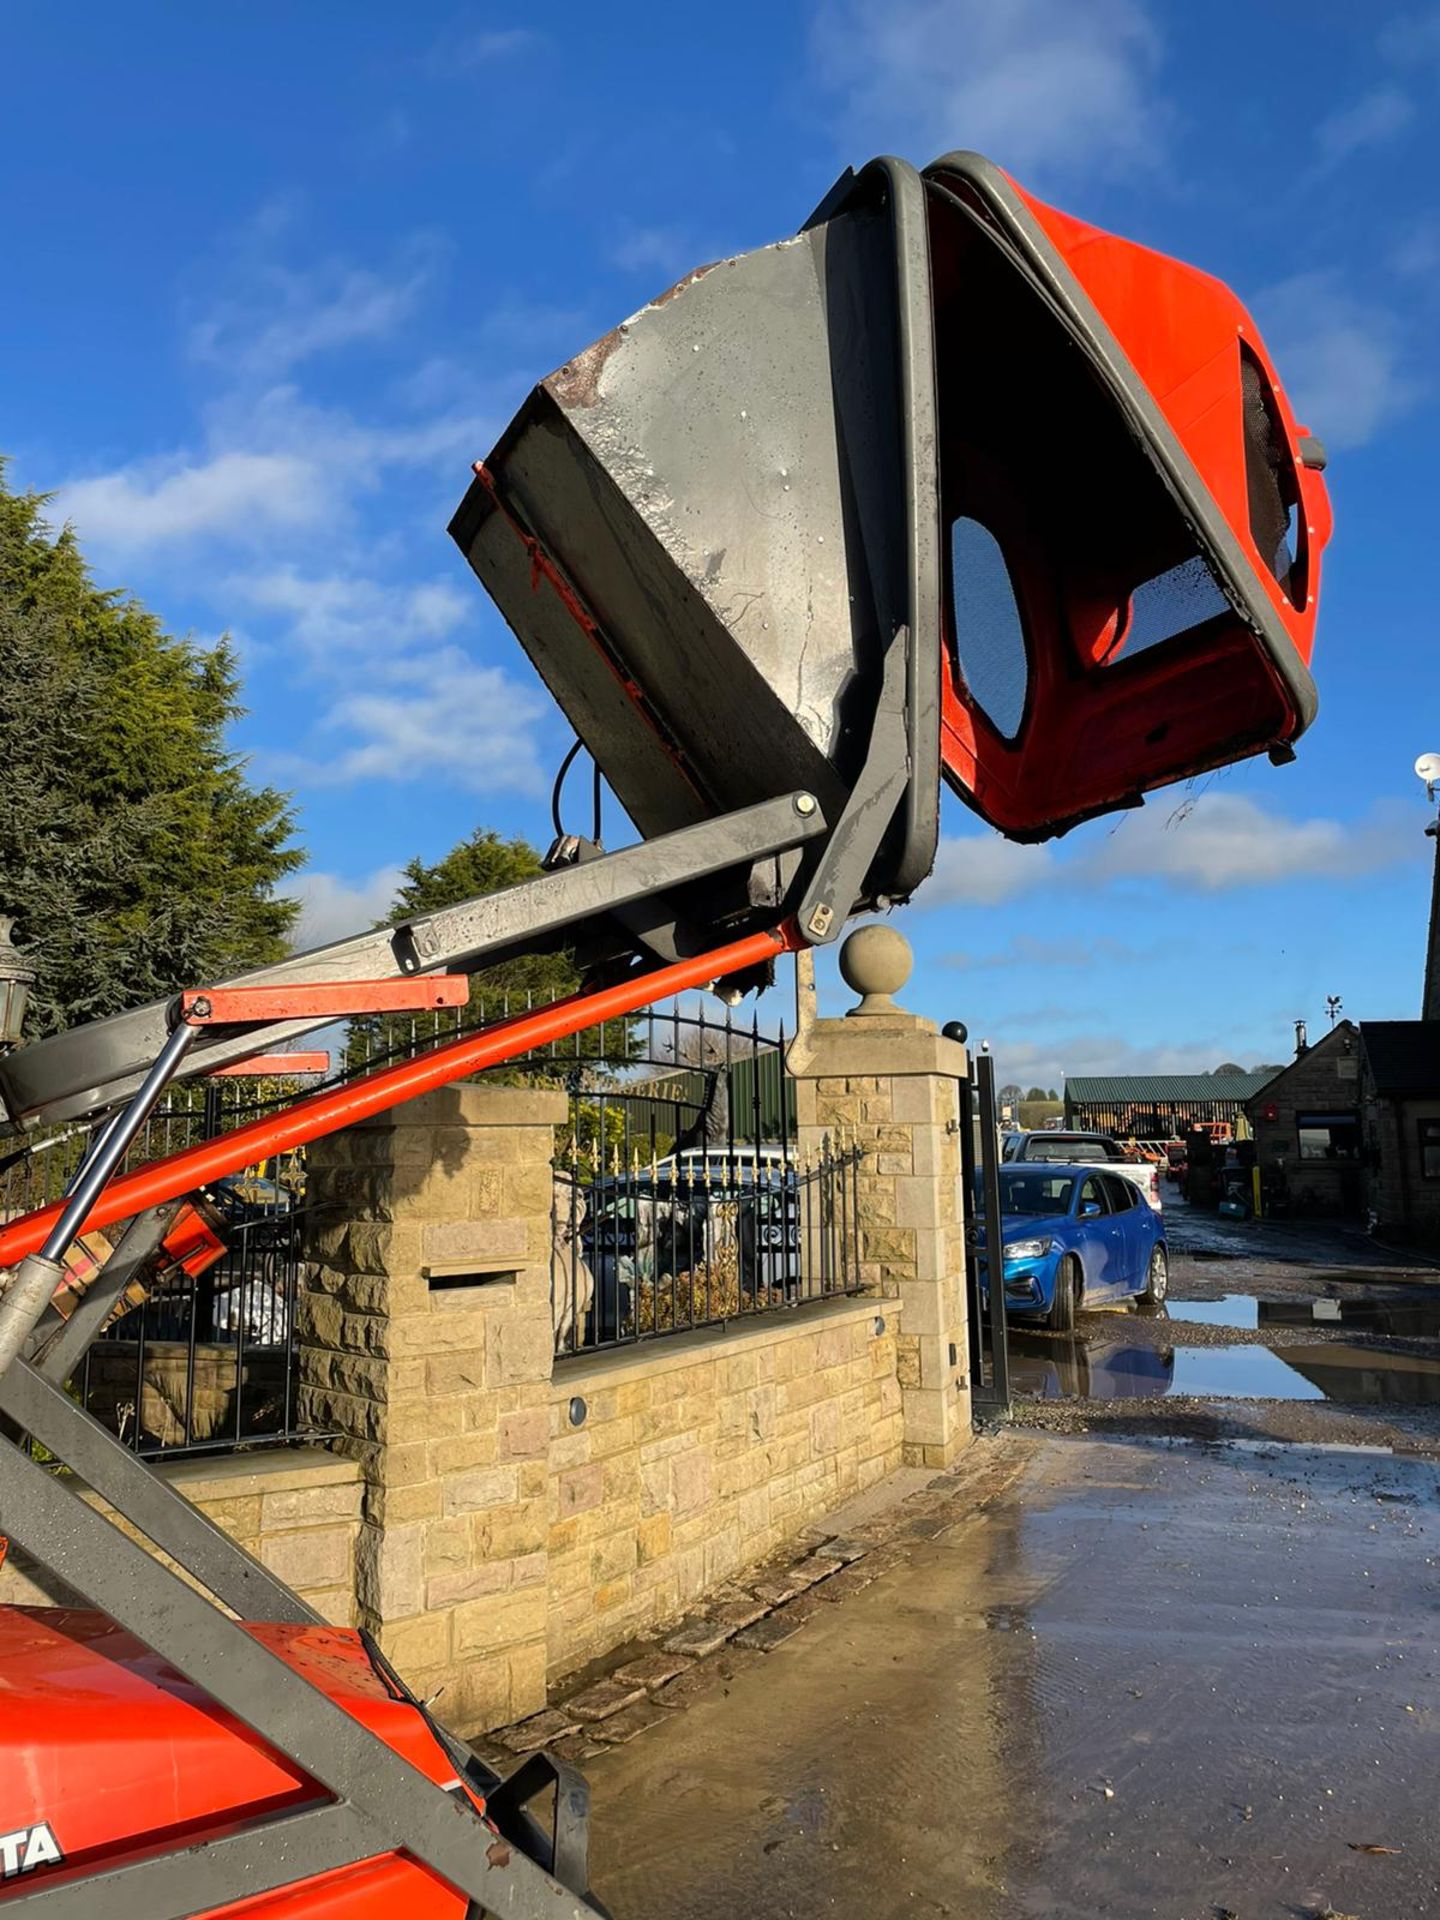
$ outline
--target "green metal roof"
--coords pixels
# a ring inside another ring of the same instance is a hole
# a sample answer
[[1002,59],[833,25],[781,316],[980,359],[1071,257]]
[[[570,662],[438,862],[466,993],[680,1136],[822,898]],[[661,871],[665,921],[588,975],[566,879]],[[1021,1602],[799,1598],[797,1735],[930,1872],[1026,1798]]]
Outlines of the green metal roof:
[[1069,1104],[1130,1104],[1145,1105],[1204,1102],[1242,1102],[1254,1096],[1275,1077],[1270,1073],[1227,1075],[1201,1074],[1189,1075],[1111,1076],[1066,1077],[1065,1095]]

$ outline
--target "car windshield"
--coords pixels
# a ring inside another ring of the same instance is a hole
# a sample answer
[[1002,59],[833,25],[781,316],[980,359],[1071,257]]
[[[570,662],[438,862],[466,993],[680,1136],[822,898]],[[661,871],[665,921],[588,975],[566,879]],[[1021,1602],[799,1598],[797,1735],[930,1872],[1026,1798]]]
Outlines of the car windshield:
[[1073,1176],[1015,1169],[1001,1171],[1000,1182],[1002,1211],[1007,1214],[1052,1215],[1068,1213],[1075,1184]]
[[1078,1140],[1061,1136],[1047,1138],[1032,1137],[1026,1149],[1026,1159],[1074,1164],[1108,1163],[1112,1156],[1105,1142],[1100,1140]]

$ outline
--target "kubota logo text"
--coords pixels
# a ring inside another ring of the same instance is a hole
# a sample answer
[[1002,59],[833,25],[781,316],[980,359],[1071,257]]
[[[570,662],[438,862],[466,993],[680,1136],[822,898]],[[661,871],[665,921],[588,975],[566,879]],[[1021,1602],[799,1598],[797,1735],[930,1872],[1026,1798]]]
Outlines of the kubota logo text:
[[0,1835],[0,1880],[8,1881],[46,1865],[57,1864],[63,1860],[63,1854],[48,1823],[41,1823]]

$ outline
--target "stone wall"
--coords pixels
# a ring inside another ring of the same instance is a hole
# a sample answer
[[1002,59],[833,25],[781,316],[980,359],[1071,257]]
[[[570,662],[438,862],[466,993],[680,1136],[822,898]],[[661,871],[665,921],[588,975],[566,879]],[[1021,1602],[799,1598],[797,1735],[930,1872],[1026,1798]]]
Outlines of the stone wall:
[[565,1364],[556,1371],[551,1400],[548,1552],[550,1673],[556,1678],[679,1616],[706,1592],[771,1554],[795,1533],[901,1464],[901,1397],[895,1369],[899,1303],[852,1299],[762,1317],[748,1325],[696,1332]]
[[[1358,1215],[1363,1202],[1364,1170],[1361,1162],[1337,1163],[1299,1158],[1298,1116],[1302,1113],[1360,1113],[1359,1042],[1354,1026],[1344,1020],[1268,1083],[1246,1106],[1262,1174],[1282,1173],[1293,1215]],[[1273,1106],[1275,1118],[1266,1117]]]
[[365,1492],[356,1566],[357,1617],[422,1698],[444,1689],[440,1710],[461,1732],[521,1717],[544,1705],[547,1661],[547,1495],[553,1341],[549,1265],[554,1129],[568,1111],[563,1092],[461,1084],[426,1096],[313,1146],[309,1166],[311,1257],[299,1311],[302,1417],[361,1465]]
[[1440,1243],[1440,1180],[1425,1177],[1421,1158],[1419,1124],[1422,1119],[1440,1121],[1440,1098],[1401,1100],[1379,1096],[1369,1081],[1363,1110],[1368,1178],[1368,1201],[1381,1232],[1429,1244]]
[[[335,1625],[354,1624],[355,1547],[360,1524],[361,1476],[357,1464],[315,1447],[158,1464],[153,1470],[192,1502]],[[14,1547],[0,1569],[0,1604],[89,1604],[58,1586]],[[134,1538],[140,1537],[103,1502],[88,1493],[83,1495]]]

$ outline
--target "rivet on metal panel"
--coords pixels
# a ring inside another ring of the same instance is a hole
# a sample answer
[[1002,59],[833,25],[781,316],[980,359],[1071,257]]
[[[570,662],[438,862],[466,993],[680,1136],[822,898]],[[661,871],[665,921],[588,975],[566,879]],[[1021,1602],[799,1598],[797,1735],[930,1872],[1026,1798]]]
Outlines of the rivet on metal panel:
[[794,801],[795,811],[804,818],[814,814],[817,803],[814,796],[805,792],[795,794]]
[[822,904],[813,910],[808,923],[808,930],[817,936],[823,936],[829,929],[833,916],[833,911],[830,906]]

